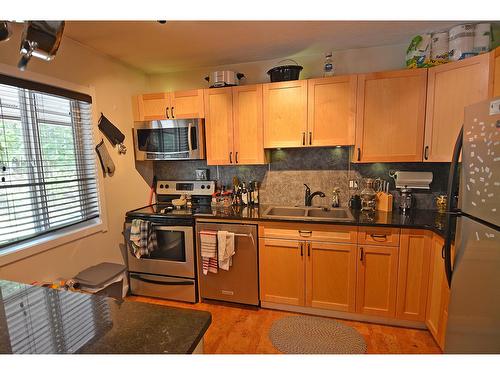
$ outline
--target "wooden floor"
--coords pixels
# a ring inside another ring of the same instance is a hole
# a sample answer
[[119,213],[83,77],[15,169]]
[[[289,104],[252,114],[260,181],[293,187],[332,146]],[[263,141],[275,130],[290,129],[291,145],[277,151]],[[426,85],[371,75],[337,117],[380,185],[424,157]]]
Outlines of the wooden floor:
[[[268,337],[268,332],[273,321],[285,316],[298,315],[293,313],[265,309],[249,308],[220,303],[205,303],[191,304],[144,297],[130,296],[126,300],[159,304],[169,306],[209,311],[212,315],[212,324],[205,335],[204,348],[205,353],[212,354],[252,354],[281,353],[273,347]],[[428,331],[380,325],[338,319],[343,323],[353,327],[365,338],[368,348],[367,352],[377,354],[423,354],[442,353]]]

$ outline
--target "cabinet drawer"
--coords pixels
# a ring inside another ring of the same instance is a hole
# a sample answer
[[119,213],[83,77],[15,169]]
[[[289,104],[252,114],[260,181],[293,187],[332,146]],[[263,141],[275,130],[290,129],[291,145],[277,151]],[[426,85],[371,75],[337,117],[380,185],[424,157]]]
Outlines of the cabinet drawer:
[[341,225],[308,224],[298,223],[264,223],[259,225],[259,236],[265,238],[272,238],[296,240],[304,240],[339,243],[356,243],[357,239],[357,229],[355,226]]
[[358,239],[358,243],[361,244],[381,245],[388,246],[399,246],[400,228],[371,227],[359,227]]

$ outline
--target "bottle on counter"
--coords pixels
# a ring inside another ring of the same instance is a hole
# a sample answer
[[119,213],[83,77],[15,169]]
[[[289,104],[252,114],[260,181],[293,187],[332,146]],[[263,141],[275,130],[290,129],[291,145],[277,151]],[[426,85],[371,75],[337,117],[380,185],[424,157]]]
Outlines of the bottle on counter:
[[259,188],[258,183],[257,181],[253,181],[252,198],[253,203],[254,205],[258,205],[259,203]]
[[245,182],[243,182],[242,185],[241,192],[241,196],[242,204],[246,206],[247,204],[248,206],[248,191]]

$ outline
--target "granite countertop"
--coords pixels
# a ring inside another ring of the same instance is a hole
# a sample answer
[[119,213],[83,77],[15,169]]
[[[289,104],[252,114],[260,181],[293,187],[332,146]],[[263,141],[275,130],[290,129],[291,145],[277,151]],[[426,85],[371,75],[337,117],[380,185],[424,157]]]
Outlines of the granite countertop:
[[78,353],[101,354],[150,354],[173,353],[179,354],[192,353],[202,338],[211,323],[211,316],[209,312],[169,307],[137,302],[119,301],[106,297],[52,289],[0,280],[0,353]]
[[[348,221],[331,219],[323,221],[316,221],[304,220],[300,218],[294,219],[281,219],[265,217],[264,214],[270,205],[258,205],[260,206],[248,207],[235,206],[225,207],[216,207],[200,209],[194,214],[197,219],[208,218],[225,220],[276,221],[288,221],[310,223],[327,223],[341,225],[380,226],[384,226],[405,228],[426,229],[430,230],[440,235],[444,236],[444,226],[446,218],[448,214],[443,214],[433,210],[414,209],[410,210],[407,214],[403,214],[398,210],[390,212],[376,211],[372,213],[368,213],[357,210],[351,210],[354,220]],[[454,223],[454,218],[452,214],[452,223]]]

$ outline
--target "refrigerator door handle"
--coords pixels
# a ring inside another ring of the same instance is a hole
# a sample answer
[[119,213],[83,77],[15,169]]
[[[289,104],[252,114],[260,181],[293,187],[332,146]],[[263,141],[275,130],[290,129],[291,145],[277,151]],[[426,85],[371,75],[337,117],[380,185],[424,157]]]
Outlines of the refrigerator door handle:
[[458,182],[457,180],[458,164],[463,142],[463,125],[461,128],[454,147],[452,160],[450,166],[447,193],[448,198],[447,203],[447,210],[448,214],[445,221],[445,237],[444,246],[442,250],[444,255],[444,264],[447,281],[449,286],[451,287],[452,274],[453,272],[451,262],[451,245],[452,241],[451,234],[451,220],[450,213],[457,208],[453,206],[453,193]]

